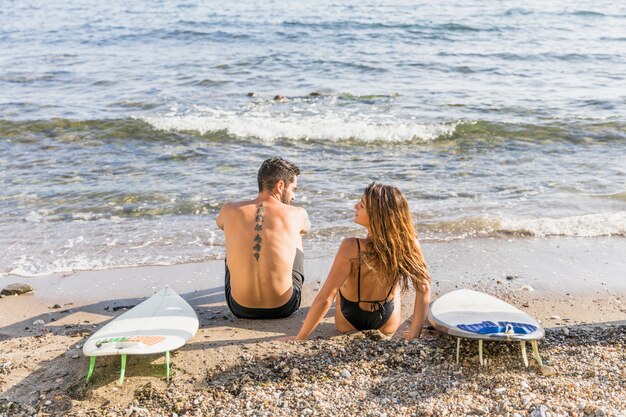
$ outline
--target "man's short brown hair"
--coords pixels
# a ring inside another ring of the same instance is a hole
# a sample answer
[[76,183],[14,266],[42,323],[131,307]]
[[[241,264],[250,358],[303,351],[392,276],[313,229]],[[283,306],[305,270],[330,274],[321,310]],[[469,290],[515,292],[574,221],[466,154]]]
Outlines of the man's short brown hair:
[[296,176],[300,174],[300,170],[298,166],[280,157],[274,157],[264,161],[259,169],[257,177],[259,192],[272,190],[277,183],[281,180],[285,183],[285,187],[293,182]]

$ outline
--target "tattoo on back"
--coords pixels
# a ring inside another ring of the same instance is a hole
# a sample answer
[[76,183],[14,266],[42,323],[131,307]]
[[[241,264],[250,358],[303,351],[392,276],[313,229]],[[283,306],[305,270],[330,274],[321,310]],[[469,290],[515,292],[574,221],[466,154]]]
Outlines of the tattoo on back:
[[256,220],[255,229],[257,232],[256,236],[254,238],[255,245],[253,246],[254,256],[257,262],[258,262],[260,255],[261,245],[262,239],[258,232],[263,231],[262,223],[263,224],[265,210],[262,203],[260,203],[257,210],[256,215],[255,222]]

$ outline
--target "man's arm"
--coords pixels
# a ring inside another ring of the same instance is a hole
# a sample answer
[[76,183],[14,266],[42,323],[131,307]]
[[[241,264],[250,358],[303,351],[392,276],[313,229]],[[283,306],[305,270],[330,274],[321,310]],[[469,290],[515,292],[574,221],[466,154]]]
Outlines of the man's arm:
[[302,209],[303,215],[303,223],[302,228],[300,233],[302,234],[306,234],[310,231],[311,227],[311,226],[308,214],[305,209]]
[[228,209],[228,203],[225,203],[222,207],[217,217],[216,218],[216,223],[218,227],[222,230],[224,230],[224,220],[226,216],[226,212]]

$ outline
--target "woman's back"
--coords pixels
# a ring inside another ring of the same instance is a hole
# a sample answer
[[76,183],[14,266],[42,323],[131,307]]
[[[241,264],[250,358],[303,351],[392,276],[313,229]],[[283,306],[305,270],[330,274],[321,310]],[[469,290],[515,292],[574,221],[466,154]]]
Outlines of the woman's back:
[[368,264],[365,256],[362,256],[362,247],[367,247],[368,241],[355,238],[356,253],[354,259],[354,267],[339,291],[340,314],[357,330],[379,329],[386,325],[392,316],[395,309],[395,296],[396,282],[387,276],[382,276],[381,272],[375,269],[375,266]]
[[412,322],[406,334],[408,338],[419,337],[426,314],[430,297],[430,277],[418,243],[411,216],[408,202],[402,193],[395,187],[372,183],[365,190],[361,198],[355,205],[354,222],[368,229],[367,239],[347,238],[341,243],[325,282],[315,298],[296,339],[306,339],[320,323],[335,301],[335,325],[340,332],[371,329],[376,329],[388,335],[397,331],[401,321],[401,290],[416,289]]

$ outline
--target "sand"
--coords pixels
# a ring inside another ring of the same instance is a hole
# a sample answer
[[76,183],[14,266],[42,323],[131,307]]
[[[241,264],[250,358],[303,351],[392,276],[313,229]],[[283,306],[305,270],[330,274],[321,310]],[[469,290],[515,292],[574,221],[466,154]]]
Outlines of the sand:
[[[624,261],[626,238],[512,239],[482,239],[422,244],[433,276],[433,298],[456,288],[471,288],[499,296],[539,319],[546,328],[546,339],[540,345],[547,368],[541,369],[532,359],[530,368],[524,368],[515,345],[504,343],[487,343],[488,366],[478,366],[476,346],[465,342],[460,365],[454,364],[454,340],[430,330],[419,341],[405,342],[398,336],[386,341],[375,335],[337,335],[332,318],[332,309],[307,343],[286,343],[274,341],[277,337],[296,333],[332,262],[332,255],[305,260],[307,275],[302,309],[288,319],[273,321],[236,320],[225,306],[223,295],[223,261],[169,266],[81,272],[36,278],[0,277],[0,287],[19,281],[34,286],[34,294],[0,298],[0,415],[30,415],[36,412],[54,415],[348,415],[357,412],[364,415],[412,415],[418,413],[437,415],[543,415],[626,415],[623,362],[626,319]],[[83,384],[89,362],[80,350],[87,337],[105,323],[168,283],[197,310],[201,329],[190,342],[173,355],[173,380],[166,382],[163,356],[129,358],[126,383],[117,385],[118,358],[99,358],[91,385]],[[410,317],[412,294],[404,294],[403,318]],[[565,387],[561,397],[549,387]],[[404,390],[379,388],[391,385]]]

